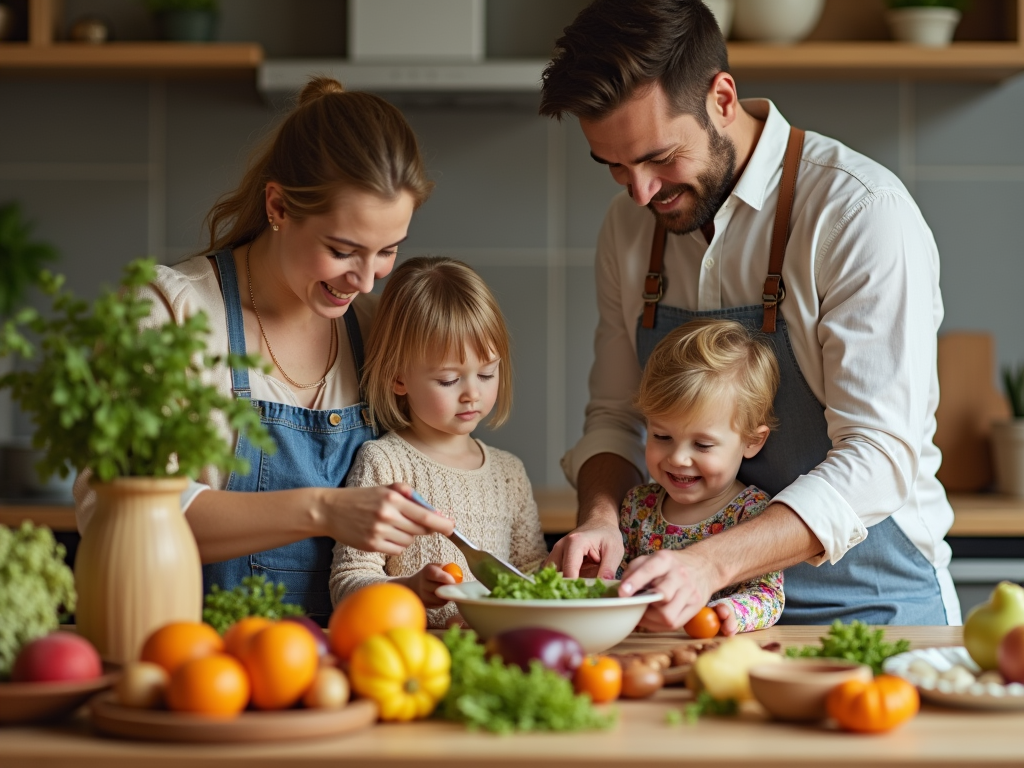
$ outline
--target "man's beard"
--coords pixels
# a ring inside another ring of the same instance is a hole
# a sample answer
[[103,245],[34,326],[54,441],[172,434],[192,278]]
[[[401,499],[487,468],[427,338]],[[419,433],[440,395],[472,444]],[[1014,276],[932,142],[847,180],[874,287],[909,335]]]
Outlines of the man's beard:
[[[662,188],[647,206],[668,231],[674,234],[688,234],[711,222],[724,201],[732,185],[736,166],[736,150],[731,138],[717,132],[713,126],[708,127],[710,161],[707,169],[698,176],[698,186],[683,184]],[[666,200],[684,193],[690,199],[677,201],[685,206],[669,213],[659,213],[653,205],[654,199]]]

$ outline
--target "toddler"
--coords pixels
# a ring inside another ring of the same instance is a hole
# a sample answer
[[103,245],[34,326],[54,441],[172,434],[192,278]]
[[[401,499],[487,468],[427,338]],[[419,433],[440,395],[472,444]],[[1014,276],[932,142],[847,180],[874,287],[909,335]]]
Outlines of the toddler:
[[[680,549],[760,514],[769,503],[769,495],[754,486],[745,486],[736,479],[742,460],[757,455],[775,424],[773,404],[780,373],[771,348],[734,321],[702,319],[679,326],[658,343],[644,369],[636,404],[647,421],[646,466],[654,482],[631,489],[623,502],[619,516],[625,549],[622,570],[632,559],[664,549]],[[784,605],[782,572],[775,572],[728,587],[715,594],[709,604],[719,616],[725,635],[769,627],[777,621]]]
[[[468,266],[452,259],[418,257],[405,262],[395,270],[384,289],[369,342],[363,382],[372,421],[387,433],[362,445],[346,481],[346,486],[379,486],[403,481],[419,491],[434,507],[455,519],[458,528],[476,545],[506,559],[526,573],[541,563],[547,554],[531,486],[521,461],[510,453],[490,447],[471,435],[493,409],[490,427],[504,424],[511,410],[511,377],[508,333],[498,304],[481,278]],[[334,603],[369,583],[391,580],[413,588],[427,607],[430,627],[439,628],[460,620],[455,605],[435,596],[436,588],[456,581],[442,566],[455,561],[468,581],[473,578],[460,551],[446,537],[436,534],[417,537],[399,556],[368,552],[336,544],[329,586]]]

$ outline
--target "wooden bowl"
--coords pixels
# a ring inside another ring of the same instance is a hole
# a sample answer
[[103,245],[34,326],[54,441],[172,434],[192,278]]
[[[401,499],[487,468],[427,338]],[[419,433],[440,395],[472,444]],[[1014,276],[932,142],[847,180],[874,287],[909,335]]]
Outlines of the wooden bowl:
[[0,723],[23,723],[53,720],[69,715],[94,695],[113,686],[121,672],[116,665],[104,665],[104,674],[92,680],[64,682],[0,682]]
[[849,680],[858,679],[868,682],[872,679],[872,670],[868,666],[843,660],[820,658],[785,659],[783,663],[753,667],[749,673],[751,689],[756,700],[776,719],[791,721],[816,721],[826,718],[826,697],[834,687]]

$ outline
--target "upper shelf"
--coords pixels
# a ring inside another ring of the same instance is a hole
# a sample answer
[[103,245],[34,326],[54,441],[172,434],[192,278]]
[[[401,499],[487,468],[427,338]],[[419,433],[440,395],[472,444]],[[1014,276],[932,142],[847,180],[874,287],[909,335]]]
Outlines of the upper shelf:
[[[737,77],[748,79],[782,78],[789,79],[896,79],[901,78],[996,81],[1024,72],[1024,47],[1016,43],[988,42],[955,43],[946,48],[934,49],[889,42],[835,42],[812,42],[789,46],[775,46],[750,43],[729,43],[730,68]],[[353,89],[428,92],[459,91],[486,91],[490,92],[539,91],[541,74],[547,62],[543,60],[486,60],[474,63],[353,63],[339,59],[288,59],[266,61],[258,69],[258,88],[265,93],[295,92],[315,73],[334,77]]]
[[250,76],[263,60],[263,49],[255,43],[218,43],[208,44],[157,42],[113,42],[100,45],[76,43],[55,43],[47,45],[35,45],[27,43],[0,43],[0,75],[15,72],[82,73],[137,75],[205,73],[238,74]]

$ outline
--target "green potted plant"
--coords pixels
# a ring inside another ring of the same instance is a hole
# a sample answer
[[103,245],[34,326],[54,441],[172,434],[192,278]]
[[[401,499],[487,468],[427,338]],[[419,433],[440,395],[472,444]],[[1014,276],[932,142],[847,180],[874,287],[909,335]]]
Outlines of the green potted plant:
[[1012,419],[994,422],[992,426],[992,444],[997,490],[1002,493],[1024,498],[1024,363],[1016,367],[1006,366],[1002,369],[1003,386],[1011,407]]
[[202,576],[197,546],[181,511],[180,494],[205,465],[245,473],[249,468],[225,438],[225,428],[246,432],[252,443],[273,451],[273,444],[249,400],[230,398],[201,375],[221,364],[234,367],[261,365],[258,357],[231,355],[215,359],[206,352],[208,318],[201,312],[179,325],[172,320],[158,327],[142,327],[152,305],[139,291],[157,276],[153,260],[136,260],[126,267],[120,291],[106,291],[90,306],[62,289],[63,278],[43,271],[40,286],[52,299],[53,311],[45,315],[26,307],[4,323],[0,337],[0,355],[20,354],[29,364],[0,378],[0,388],[7,388],[35,425],[34,445],[44,451],[41,470],[67,475],[68,467],[92,472],[90,490],[96,494],[96,510],[82,536],[75,562],[78,631],[94,644],[106,660],[121,663],[137,659],[142,642],[154,628],[175,620],[200,621],[202,604]]
[[[58,258],[57,250],[51,244],[33,239],[33,224],[25,218],[20,203],[13,201],[0,206],[0,322],[8,318],[25,302],[29,290],[37,285],[44,266]],[[36,483],[31,473],[24,472],[22,464],[32,461],[33,453],[28,445],[13,442],[13,424],[11,403],[8,392],[0,392],[0,482],[3,496],[20,496],[29,489],[46,487],[42,482]],[[0,361],[0,377],[10,370],[10,360],[4,356]]]
[[199,42],[210,42],[216,38],[219,15],[219,0],[146,0],[147,7],[156,19],[162,39],[170,41]]
[[887,0],[888,10],[887,21],[894,38],[899,41],[930,47],[943,47],[949,44],[963,13],[970,4],[970,0]]

